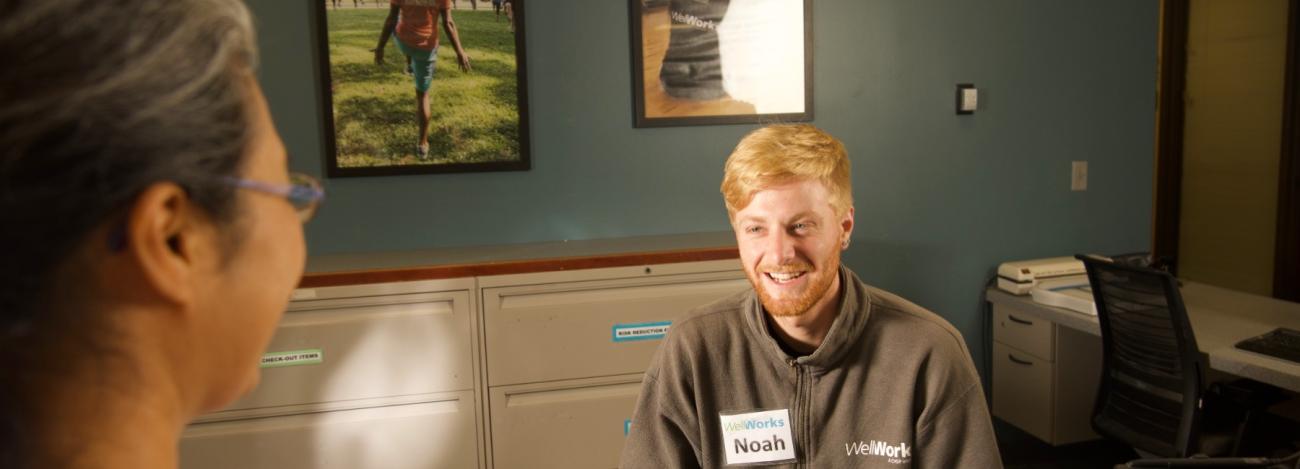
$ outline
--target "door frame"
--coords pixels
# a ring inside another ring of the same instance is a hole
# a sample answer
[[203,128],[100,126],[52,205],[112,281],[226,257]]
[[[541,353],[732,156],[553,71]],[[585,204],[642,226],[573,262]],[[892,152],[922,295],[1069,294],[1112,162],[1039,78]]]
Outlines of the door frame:
[[1172,262],[1169,266],[1172,272],[1177,272],[1176,260],[1179,250],[1179,234],[1183,161],[1184,101],[1186,78],[1186,52],[1189,18],[1189,0],[1161,0],[1161,25],[1159,35],[1158,95],[1157,104],[1154,214],[1152,252],[1155,257]]
[[1289,4],[1282,135],[1281,157],[1279,164],[1278,209],[1274,272],[1273,296],[1290,301],[1300,301],[1300,84],[1296,84],[1300,77],[1300,31],[1300,0],[1290,0]]

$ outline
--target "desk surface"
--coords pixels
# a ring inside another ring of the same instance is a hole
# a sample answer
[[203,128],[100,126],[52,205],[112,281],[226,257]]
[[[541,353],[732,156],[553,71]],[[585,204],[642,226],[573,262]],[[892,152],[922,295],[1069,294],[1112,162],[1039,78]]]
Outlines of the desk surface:
[[[1284,327],[1300,330],[1300,304],[1193,282],[1185,282],[1181,291],[1200,350],[1208,356],[1209,367],[1216,370],[1264,382],[1300,393],[1300,364],[1235,348],[1234,344],[1241,340],[1266,333],[1277,327]],[[987,293],[987,301],[1013,307],[1022,312],[1067,327],[1100,336],[1100,326],[1096,316],[1036,303],[1028,296],[1017,296],[991,287]]]

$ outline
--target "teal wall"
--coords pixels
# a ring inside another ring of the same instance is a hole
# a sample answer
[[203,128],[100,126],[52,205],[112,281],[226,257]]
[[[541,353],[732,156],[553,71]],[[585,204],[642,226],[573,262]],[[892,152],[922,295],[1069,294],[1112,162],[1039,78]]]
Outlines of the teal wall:
[[[978,363],[983,359],[981,288],[999,261],[1090,252],[1114,253],[1149,249],[1152,197],[1157,17],[1156,0],[1059,1],[817,0],[814,6],[815,124],[844,140],[853,161],[857,228],[845,262],[869,282],[899,293],[949,318],[965,335]],[[633,129],[627,0],[531,0],[526,21],[533,170],[521,172],[327,179],[328,202],[307,229],[311,254],[321,254],[728,230],[718,188],[725,155],[751,126]],[[323,162],[311,8],[316,0],[249,0],[258,22],[262,50],[261,81],[296,170],[322,174]],[[954,84],[966,82],[979,86],[981,110],[970,116],[954,115]],[[1089,161],[1089,191],[1069,192],[1070,161]]]

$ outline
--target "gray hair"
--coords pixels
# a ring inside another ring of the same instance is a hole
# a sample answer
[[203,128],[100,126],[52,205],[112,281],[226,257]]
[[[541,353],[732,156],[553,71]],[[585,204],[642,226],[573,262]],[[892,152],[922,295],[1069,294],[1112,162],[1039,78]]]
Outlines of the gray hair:
[[194,202],[220,222],[229,222],[237,208],[232,190],[220,177],[239,174],[248,140],[247,88],[257,56],[251,16],[240,0],[0,0],[0,71],[0,224],[0,245],[7,251],[0,269],[0,343],[4,338],[5,325],[33,314],[31,305],[49,292],[55,267],[82,243],[91,229],[122,217],[139,192],[155,182],[172,181],[185,188]]

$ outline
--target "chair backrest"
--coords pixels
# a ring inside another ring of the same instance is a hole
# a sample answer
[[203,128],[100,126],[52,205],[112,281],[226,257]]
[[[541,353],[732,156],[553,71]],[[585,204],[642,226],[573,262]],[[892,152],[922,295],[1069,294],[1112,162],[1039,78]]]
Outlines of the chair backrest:
[[1164,457],[1185,457],[1195,453],[1199,431],[1200,403],[1203,382],[1201,358],[1176,279],[1168,272],[1091,255],[1077,255],[1085,265],[1093,294],[1100,323],[1103,343],[1103,373],[1092,417],[1093,428],[1101,435],[1122,441],[1138,449]]

